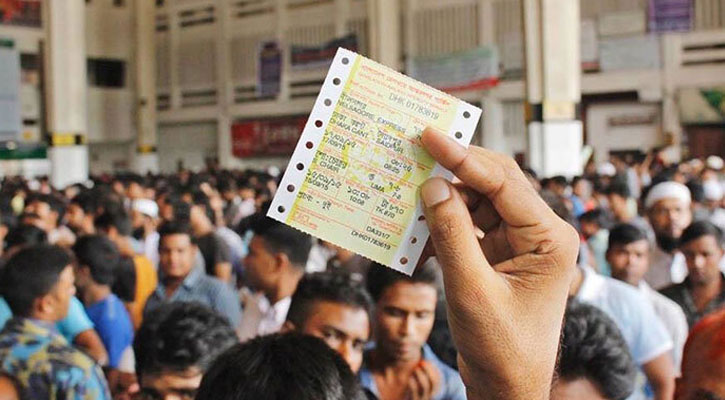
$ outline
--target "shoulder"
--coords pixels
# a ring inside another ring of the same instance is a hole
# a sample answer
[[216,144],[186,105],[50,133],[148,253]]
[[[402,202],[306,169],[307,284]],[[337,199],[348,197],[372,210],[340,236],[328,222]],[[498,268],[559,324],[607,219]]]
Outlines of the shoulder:
[[664,288],[659,291],[659,293],[666,297],[670,299],[674,299],[679,298],[685,286],[683,281],[683,283],[673,284]]

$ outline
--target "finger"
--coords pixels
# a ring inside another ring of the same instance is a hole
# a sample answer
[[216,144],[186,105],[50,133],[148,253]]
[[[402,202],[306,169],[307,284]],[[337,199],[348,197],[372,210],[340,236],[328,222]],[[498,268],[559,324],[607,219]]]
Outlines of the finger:
[[449,138],[431,129],[426,129],[423,133],[421,140],[425,148],[437,162],[454,173],[466,185],[478,191],[487,197],[503,220],[513,227],[533,226],[540,223],[542,216],[551,215],[550,210],[528,182],[518,166],[509,157],[478,147],[472,146],[467,149]]
[[423,207],[436,255],[442,267],[447,298],[453,303],[461,302],[461,306],[466,307],[472,298],[478,297],[480,293],[489,288],[493,291],[500,285],[494,272],[486,260],[481,250],[469,212],[461,197],[451,184],[441,178],[434,178],[425,182],[421,187],[421,195],[423,202]]
[[418,384],[419,389],[418,396],[424,399],[429,398],[431,393],[432,383],[430,379],[422,368],[419,367],[413,370],[412,378],[416,380]]
[[485,232],[487,232],[495,227],[500,223],[501,219],[494,207],[488,199],[475,190],[461,183],[462,184],[454,184],[454,186],[458,191],[471,213],[471,217],[475,226],[479,227]]
[[408,393],[408,394],[407,398],[411,400],[419,400],[421,397],[419,393],[420,393],[420,387],[416,379],[412,376],[411,376],[408,381],[407,387]]
[[423,361],[420,368],[425,374],[430,383],[430,389],[428,393],[431,397],[437,393],[440,385],[441,380],[441,376],[439,371],[431,362]]

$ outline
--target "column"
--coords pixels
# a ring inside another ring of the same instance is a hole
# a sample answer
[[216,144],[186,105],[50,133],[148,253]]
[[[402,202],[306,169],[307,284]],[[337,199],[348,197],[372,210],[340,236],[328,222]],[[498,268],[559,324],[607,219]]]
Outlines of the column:
[[581,93],[580,83],[581,79],[579,40],[580,21],[579,0],[523,0],[527,98],[529,104],[528,143],[528,164],[542,176],[564,175],[571,176],[580,174],[582,170],[581,153],[583,143],[582,123],[578,119],[578,105]]
[[368,12],[370,55],[372,59],[391,68],[398,70],[401,57],[401,48],[399,39],[401,34],[400,0],[368,0]]
[[491,96],[487,96],[481,99],[481,104],[483,112],[482,117],[482,133],[480,145],[488,149],[503,153],[508,153],[508,147],[506,143],[504,128],[504,116],[503,105],[501,101]]
[[75,183],[86,181],[89,173],[88,150],[86,143],[87,123],[87,76],[85,38],[85,2],[81,0],[45,1],[45,21],[46,39],[44,51],[46,118],[50,139],[49,157],[51,164],[51,183],[59,189]]
[[157,134],[156,79],[155,29],[156,25],[155,16],[156,7],[154,2],[146,0],[135,0],[134,6],[135,40],[136,112],[137,132],[135,168],[138,173],[144,174],[148,172],[157,173],[159,169],[157,147]]
[[229,29],[230,23],[229,0],[216,0],[215,4],[216,20],[216,70],[217,108],[218,112],[217,119],[217,153],[220,167],[227,168],[232,167],[233,161],[231,131],[232,120],[229,109],[234,104],[233,93],[233,84],[231,75],[230,60],[230,49],[231,35]]

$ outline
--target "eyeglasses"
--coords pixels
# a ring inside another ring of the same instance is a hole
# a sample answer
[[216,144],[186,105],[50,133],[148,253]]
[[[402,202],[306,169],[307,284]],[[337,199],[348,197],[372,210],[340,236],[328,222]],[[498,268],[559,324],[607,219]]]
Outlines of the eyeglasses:
[[173,390],[166,391],[162,393],[154,389],[148,388],[142,388],[140,392],[136,393],[133,400],[164,400],[167,396],[171,395],[180,400],[192,400],[196,397],[197,389],[187,389]]

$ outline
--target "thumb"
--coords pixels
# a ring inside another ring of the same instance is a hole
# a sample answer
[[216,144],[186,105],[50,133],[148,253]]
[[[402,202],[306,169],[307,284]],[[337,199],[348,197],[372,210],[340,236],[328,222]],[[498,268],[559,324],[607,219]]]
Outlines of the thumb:
[[485,258],[480,246],[472,220],[467,206],[455,187],[445,179],[439,178],[432,178],[424,183],[421,187],[421,196],[426,219],[437,258],[441,265],[446,285],[446,293],[460,299],[471,298],[469,291],[473,290],[477,292],[474,298],[481,295],[480,291],[497,279],[495,272]]

